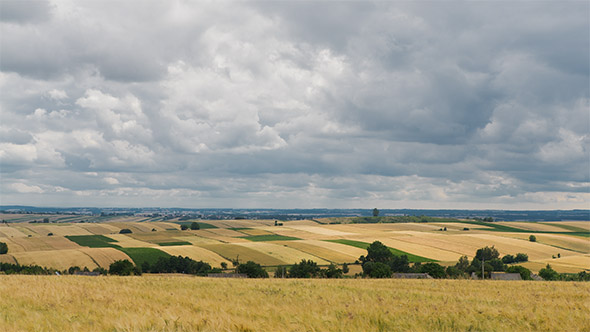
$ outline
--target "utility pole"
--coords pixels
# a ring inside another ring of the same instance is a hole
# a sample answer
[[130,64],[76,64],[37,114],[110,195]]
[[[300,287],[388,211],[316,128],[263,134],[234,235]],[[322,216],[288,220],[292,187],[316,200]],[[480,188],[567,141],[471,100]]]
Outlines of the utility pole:
[[485,260],[482,256],[482,280],[486,279],[485,278],[484,271],[485,261]]

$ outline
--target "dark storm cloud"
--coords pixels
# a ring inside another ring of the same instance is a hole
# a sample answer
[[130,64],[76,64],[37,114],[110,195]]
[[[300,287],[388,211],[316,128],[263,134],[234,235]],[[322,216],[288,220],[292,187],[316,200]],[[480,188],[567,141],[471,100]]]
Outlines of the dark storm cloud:
[[363,2],[237,2],[230,4],[151,1],[138,6],[136,2],[24,2],[2,2],[0,81],[1,97],[0,150],[2,201],[8,203],[36,202],[40,205],[88,205],[89,200],[98,205],[122,205],[268,207],[414,207],[561,208],[584,207],[589,197],[590,90],[588,2],[457,3]]

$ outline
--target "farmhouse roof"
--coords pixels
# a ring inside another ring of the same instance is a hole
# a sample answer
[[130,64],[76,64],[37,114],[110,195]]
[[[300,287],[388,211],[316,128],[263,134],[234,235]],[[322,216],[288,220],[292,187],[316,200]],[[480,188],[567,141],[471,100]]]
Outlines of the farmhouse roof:
[[518,273],[511,273],[495,272],[491,272],[491,279],[494,280],[522,280],[521,275]]

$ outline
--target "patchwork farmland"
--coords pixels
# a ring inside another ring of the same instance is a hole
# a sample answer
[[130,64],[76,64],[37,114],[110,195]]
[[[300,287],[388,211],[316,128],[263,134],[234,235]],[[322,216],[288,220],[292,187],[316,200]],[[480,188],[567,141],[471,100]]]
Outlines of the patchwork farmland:
[[[535,272],[549,263],[559,272],[577,272],[590,269],[590,222],[518,222],[484,223],[464,220],[421,223],[350,223],[350,219],[284,221],[282,226],[275,226],[274,220],[229,220],[209,221],[191,220],[187,221],[169,220],[165,222],[154,218],[45,215],[23,215],[7,214],[0,217],[8,222],[0,224],[0,241],[8,244],[8,253],[0,256],[0,262],[34,264],[50,268],[65,269],[71,266],[108,268],[113,261],[128,259],[139,265],[141,261],[164,255],[186,256],[209,263],[212,267],[231,266],[231,262],[253,261],[271,269],[277,266],[297,263],[303,259],[316,261],[319,265],[340,264],[354,264],[369,243],[379,240],[398,254],[407,254],[411,261],[435,261],[443,265],[453,265],[463,254],[472,258],[477,249],[486,246],[495,246],[501,254],[527,253],[530,261],[523,264]],[[181,230],[181,226],[196,222],[202,225],[199,230]],[[536,235],[537,242],[529,241],[529,235]],[[132,233],[119,233],[125,228]]]

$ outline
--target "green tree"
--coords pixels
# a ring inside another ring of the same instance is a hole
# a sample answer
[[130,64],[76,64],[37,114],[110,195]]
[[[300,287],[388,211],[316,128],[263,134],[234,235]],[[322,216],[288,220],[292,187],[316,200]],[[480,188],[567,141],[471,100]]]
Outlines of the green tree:
[[514,256],[509,254],[508,254],[503,257],[502,258],[502,262],[506,264],[510,264],[515,262],[516,261]]
[[295,264],[289,269],[288,278],[310,278],[319,277],[321,274],[321,270],[317,263],[311,260],[307,260],[303,259],[300,263]]
[[349,272],[349,268],[347,263],[344,263],[342,266],[342,271],[345,275],[346,274]]
[[446,275],[445,268],[439,264],[432,262],[427,262],[429,263],[422,264],[420,267],[419,272],[422,273],[427,273],[434,278],[440,279],[445,277]]
[[487,246],[485,247],[477,250],[475,258],[476,258],[481,261],[484,260],[484,261],[488,261],[497,258],[499,258],[499,254],[498,250],[493,247],[495,246],[489,247]]
[[464,276],[464,271],[463,271],[459,269],[455,266],[448,266],[446,269],[446,274],[451,278],[452,278],[456,279],[461,277]]
[[528,269],[522,266],[514,265],[516,266],[511,266],[508,268],[507,268],[505,272],[508,273],[518,273],[520,274],[522,279],[525,280],[533,280],[531,276],[531,271]]
[[554,280],[558,280],[560,277],[559,273],[552,269],[552,268],[548,263],[547,266],[539,271],[539,276],[543,278],[545,280],[551,281]]
[[129,229],[125,228],[123,230],[122,228],[119,232],[119,234],[129,234],[133,232]]
[[373,217],[378,217],[380,212],[377,208],[374,208],[372,213],[373,215]]
[[327,277],[325,278],[342,278],[343,274],[343,270],[338,268],[337,267],[336,265],[332,264],[330,264],[328,268],[326,270],[322,270],[323,274]]
[[284,266],[278,266],[276,270],[275,269],[274,277],[277,278],[284,278],[288,276],[288,272],[286,267]]
[[190,229],[193,230],[199,230],[200,228],[199,224],[196,222],[192,222],[190,226]]
[[137,270],[131,261],[130,263],[130,261],[126,259],[124,260],[119,260],[112,263],[109,267],[109,274],[124,276],[132,275],[135,274],[140,275],[141,273],[138,268]]
[[468,256],[464,255],[465,256],[460,257],[458,261],[455,266],[458,270],[465,272],[468,270],[470,264]]
[[513,262],[524,262],[528,261],[528,255],[524,253],[517,253],[515,257],[515,261]]
[[2,242],[0,242],[0,254],[6,254],[8,251],[8,247],[6,243]]
[[389,248],[379,241],[374,241],[367,249],[367,256],[365,257],[365,261],[376,262],[380,262],[382,263],[389,262],[393,259],[394,255],[389,249]]
[[366,262],[363,266],[363,274],[372,278],[390,278],[392,275],[391,267],[385,263],[379,262]]
[[244,264],[239,264],[236,269],[236,272],[241,274],[245,274],[250,278],[268,278],[269,276],[267,272],[263,269],[261,265],[256,263],[252,261],[248,261]]
[[188,226],[183,224],[181,225],[180,226],[181,230],[187,230],[188,228]]
[[536,242],[536,236],[534,235],[530,235],[529,237],[529,241],[532,242]]

